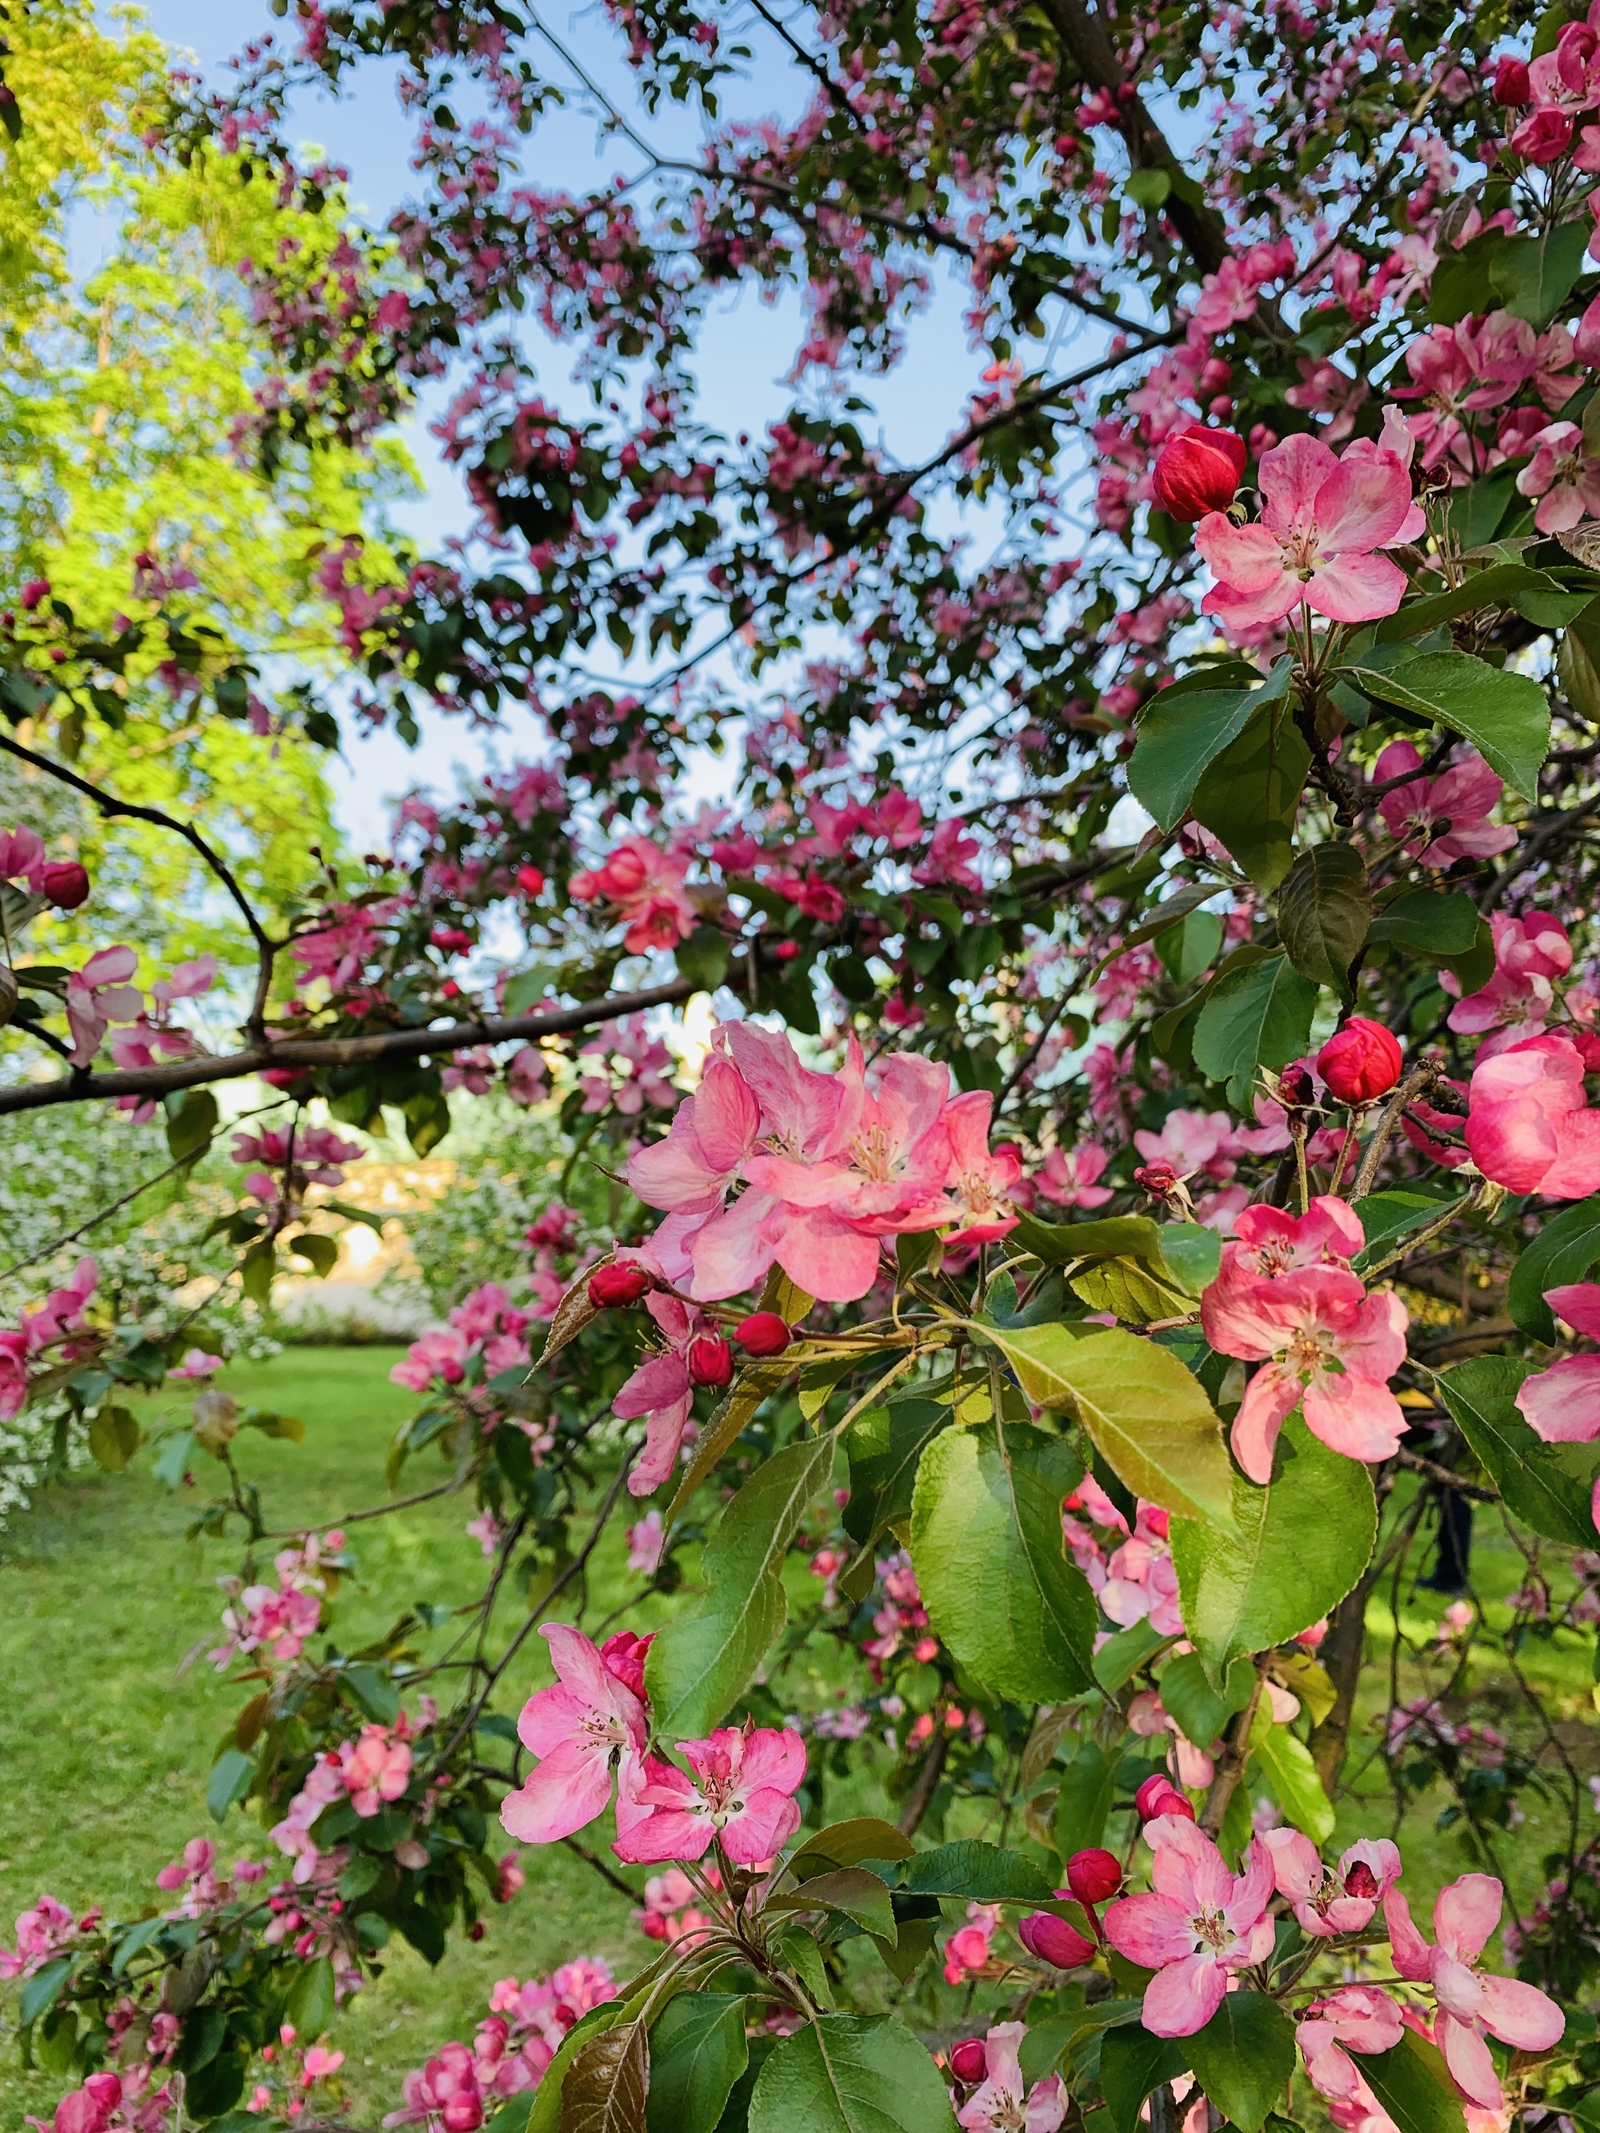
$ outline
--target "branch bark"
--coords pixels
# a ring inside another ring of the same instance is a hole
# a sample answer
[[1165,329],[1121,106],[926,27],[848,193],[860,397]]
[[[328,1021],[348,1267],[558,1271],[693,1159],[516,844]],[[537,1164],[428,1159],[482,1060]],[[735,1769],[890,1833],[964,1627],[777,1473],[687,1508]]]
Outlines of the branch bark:
[[156,1096],[208,1083],[240,1079],[269,1068],[321,1068],[450,1054],[477,1046],[560,1034],[597,1025],[660,1005],[681,1004],[705,988],[700,982],[680,978],[630,994],[609,994],[594,1001],[507,1018],[485,1018],[442,1026],[386,1031],[358,1037],[289,1039],[276,1043],[252,1044],[232,1054],[200,1056],[147,1068],[67,1075],[54,1080],[0,1088],[0,1114],[31,1110],[61,1103],[104,1100],[127,1095]]

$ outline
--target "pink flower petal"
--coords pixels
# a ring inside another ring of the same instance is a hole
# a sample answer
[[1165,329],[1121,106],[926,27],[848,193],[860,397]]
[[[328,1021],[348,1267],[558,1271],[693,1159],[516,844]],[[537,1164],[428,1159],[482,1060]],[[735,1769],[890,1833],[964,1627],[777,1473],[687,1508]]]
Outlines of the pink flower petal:
[[1436,2019],[1435,2032],[1452,2077],[1467,2099],[1485,2109],[1498,2110],[1503,2107],[1504,2098],[1487,2045],[1474,2028],[1442,2012]]
[[520,1790],[507,1796],[500,1809],[502,1824],[511,1835],[527,1843],[551,1843],[576,1832],[603,1814],[611,1795],[610,1763],[604,1744],[588,1746],[571,1739],[552,1750],[529,1775]]
[[1555,2001],[1537,1988],[1521,1980],[1489,1975],[1482,1980],[1483,1996],[1481,2018],[1492,2035],[1517,2049],[1539,2051],[1551,2048],[1564,2034],[1565,2016]]
[[1213,1954],[1192,1954],[1161,1969],[1146,1988],[1142,2010],[1143,2027],[1157,2037],[1186,2037],[1205,2027],[1222,2002],[1227,1986],[1227,1971]]
[[1372,620],[1394,613],[1401,604],[1408,582],[1404,572],[1389,559],[1376,554],[1348,552],[1318,563],[1303,588],[1304,598],[1312,608],[1337,622],[1354,623]]
[[1471,1872],[1444,1888],[1434,1906],[1434,1930],[1439,1945],[1462,1963],[1471,1963],[1479,1956],[1499,1924],[1504,1904],[1503,1884],[1494,1876]]
[[1516,1406],[1539,1436],[1548,1443],[1589,1442],[1600,1436],[1600,1355],[1563,1357],[1549,1368],[1526,1379],[1514,1397]]

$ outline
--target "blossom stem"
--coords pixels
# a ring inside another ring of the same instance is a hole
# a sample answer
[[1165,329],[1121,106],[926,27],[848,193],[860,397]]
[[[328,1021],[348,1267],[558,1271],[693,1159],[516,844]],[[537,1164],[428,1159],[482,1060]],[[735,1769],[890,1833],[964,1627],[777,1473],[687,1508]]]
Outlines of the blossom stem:
[[1423,1065],[1414,1069],[1397,1088],[1380,1115],[1376,1129],[1364,1155],[1352,1189],[1352,1199],[1358,1202],[1371,1191],[1388,1142],[1403,1112],[1414,1099],[1437,1078],[1437,1069],[1431,1065]]

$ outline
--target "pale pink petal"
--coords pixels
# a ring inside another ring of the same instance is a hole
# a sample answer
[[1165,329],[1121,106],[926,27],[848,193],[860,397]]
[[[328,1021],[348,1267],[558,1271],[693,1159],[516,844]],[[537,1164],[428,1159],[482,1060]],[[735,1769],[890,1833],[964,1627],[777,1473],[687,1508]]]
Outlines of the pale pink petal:
[[876,1238],[861,1235],[837,1219],[820,1212],[794,1218],[781,1233],[773,1254],[787,1275],[804,1291],[824,1302],[852,1302],[866,1295],[877,1279],[882,1256]]
[[1277,584],[1284,570],[1282,545],[1264,526],[1237,527],[1224,513],[1211,513],[1197,525],[1194,538],[1196,548],[1219,582],[1244,593],[1260,593]]
[[1492,2036],[1520,2050],[1543,2051],[1558,2043],[1564,2032],[1565,2016],[1555,2001],[1537,1988],[1521,1980],[1490,1975],[1483,1978],[1481,2018]]
[[680,1452],[692,1405],[692,1396],[686,1391],[680,1400],[650,1413],[644,1443],[627,1480],[628,1492],[636,1498],[652,1494],[670,1478]]
[[1318,489],[1315,509],[1319,543],[1328,554],[1378,549],[1397,537],[1412,509],[1411,481],[1397,463],[1379,458],[1347,457]]
[[804,1780],[807,1764],[804,1738],[792,1728],[754,1728],[745,1739],[741,1767],[743,1781],[749,1788],[775,1788],[784,1793],[793,1793]]
[[1438,1944],[1458,1960],[1468,1964],[1478,1957],[1499,1924],[1504,1902],[1503,1886],[1495,1876],[1470,1872],[1446,1887],[1435,1902],[1433,1923]]
[[578,1730],[591,1706],[562,1683],[535,1692],[524,1706],[518,1721],[518,1733],[524,1747],[534,1756],[545,1757]]
[[1308,1429],[1331,1449],[1358,1460],[1373,1462],[1394,1456],[1408,1427],[1404,1411],[1388,1387],[1346,1372],[1340,1376],[1320,1373],[1306,1390],[1302,1412]]
[[1546,1443],[1589,1442],[1600,1436],[1600,1356],[1585,1355],[1561,1358],[1551,1367],[1526,1379],[1515,1395],[1515,1404],[1533,1429]]
[[549,1647],[552,1663],[561,1682],[569,1688],[579,1700],[592,1706],[611,1708],[621,1686],[606,1670],[592,1641],[576,1629],[564,1624],[545,1624],[539,1630]]
[[1276,1364],[1267,1364],[1251,1379],[1232,1427],[1231,1444],[1234,1456],[1249,1479],[1263,1486],[1271,1481],[1274,1452],[1283,1423],[1299,1402],[1302,1389],[1297,1375]]
[[1304,590],[1301,579],[1284,569],[1277,578],[1261,589],[1239,589],[1224,583],[1217,584],[1202,600],[1201,611],[1237,628],[1265,625],[1282,619],[1301,604]]
[[1303,587],[1303,597],[1312,608],[1337,622],[1354,623],[1372,620],[1394,613],[1401,605],[1408,583],[1405,573],[1389,559],[1377,554],[1349,552],[1318,563]]
[[682,1356],[675,1353],[649,1356],[627,1379],[613,1400],[612,1412],[621,1419],[635,1419],[659,1409],[669,1408],[690,1398],[690,1383],[687,1367]]
[[1264,501],[1263,520],[1275,533],[1286,535],[1298,525],[1309,523],[1315,517],[1320,493],[1339,465],[1330,447],[1320,439],[1299,432],[1261,455],[1257,480]]
[[1450,2072],[1457,2085],[1470,2100],[1486,2109],[1499,2110],[1505,2100],[1486,2043],[1473,2027],[1441,2012],[1436,2021],[1435,2032]]
[[1320,1888],[1324,1878],[1324,1870],[1315,1846],[1300,1832],[1286,1826],[1264,1832],[1264,1841],[1272,1860],[1274,1883],[1279,1893],[1292,1900],[1304,1899]]
[[756,1286],[774,1261],[773,1228],[777,1204],[766,1194],[748,1190],[728,1208],[711,1218],[696,1233],[688,1247],[694,1268],[690,1289],[697,1298],[711,1301],[737,1295]]
[[[1193,1822],[1182,1816],[1160,1816],[1147,1825],[1145,1834],[1152,1851],[1151,1878],[1158,1892],[1177,1901],[1191,1917],[1201,1910],[1224,1910],[1234,1897],[1235,1883],[1215,1842]],[[1271,1879],[1269,1858],[1263,1885],[1270,1892]]]
[[500,1808],[502,1824],[511,1835],[527,1843],[551,1843],[574,1833],[603,1814],[611,1796],[611,1770],[604,1744],[581,1745],[575,1740],[562,1743],[543,1759],[517,1792],[509,1793]]
[[1407,1899],[1397,1888],[1391,1887],[1383,1895],[1383,1910],[1396,1970],[1403,1979],[1425,1981],[1431,1979],[1434,1965],[1434,1951],[1413,1923]]
[[748,1866],[773,1857],[801,1825],[801,1812],[797,1802],[785,1792],[766,1787],[747,1794],[745,1810],[728,1818],[722,1832],[724,1848],[733,1863]]
[[1192,1952],[1195,1936],[1187,1913],[1177,1901],[1155,1893],[1142,1893],[1116,1901],[1105,1913],[1105,1930],[1113,1948],[1143,1968],[1157,1969],[1185,1958]]
[[757,1099],[734,1064],[714,1053],[708,1058],[695,1099],[695,1132],[710,1166],[718,1172],[731,1173],[739,1166],[755,1139],[761,1122]]
[[617,1857],[628,1863],[651,1864],[683,1859],[699,1859],[710,1846],[717,1832],[709,1815],[670,1809],[658,1809],[632,1824],[625,1832],[620,1828],[612,1849]]
[[1210,1952],[1190,1955],[1161,1969],[1146,1988],[1142,2010],[1143,2027],[1157,2037],[1178,2037],[1191,2035],[1204,2027],[1218,2009],[1226,1992],[1228,1972]]

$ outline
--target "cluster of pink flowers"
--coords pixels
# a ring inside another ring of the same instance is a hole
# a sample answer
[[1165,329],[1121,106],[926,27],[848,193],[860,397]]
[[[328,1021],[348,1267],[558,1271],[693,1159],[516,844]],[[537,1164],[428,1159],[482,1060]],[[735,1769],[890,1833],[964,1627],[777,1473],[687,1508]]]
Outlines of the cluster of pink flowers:
[[1349,1263],[1365,1244],[1364,1227],[1344,1201],[1327,1195],[1316,1198],[1302,1218],[1265,1206],[1248,1207],[1236,1220],[1236,1240],[1223,1245],[1220,1271],[1202,1297],[1201,1322],[1207,1339],[1218,1352],[1265,1365],[1252,1376],[1232,1429],[1233,1450],[1247,1476],[1264,1485],[1271,1477],[1274,1451],[1283,1422],[1298,1405],[1310,1431],[1335,1450],[1365,1461],[1382,1461],[1398,1449],[1407,1421],[1388,1383],[1405,1361],[1408,1314],[1392,1290],[1369,1293]]
[[754,1866],[771,1859],[799,1826],[801,1812],[793,1797],[806,1773],[805,1748],[793,1728],[722,1728],[701,1740],[678,1742],[689,1771],[647,1752],[649,1729],[643,1665],[649,1640],[621,1631],[599,1648],[572,1627],[548,1624],[540,1632],[549,1642],[559,1681],[530,1698],[519,1719],[519,1738],[538,1763],[522,1786],[502,1801],[501,1820],[510,1834],[527,1843],[552,1843],[583,1828],[605,1811],[617,1786],[617,1857],[639,1864],[698,1859],[716,1842],[735,1865]]
[[489,1379],[503,1372],[527,1368],[531,1358],[525,1332],[538,1314],[512,1305],[505,1287],[493,1282],[480,1285],[448,1313],[448,1326],[425,1334],[410,1345],[406,1358],[391,1368],[390,1380],[421,1395],[437,1384],[459,1386],[471,1371],[476,1378]]
[[269,1869],[256,1861],[238,1860],[228,1875],[216,1872],[217,1846],[209,1837],[189,1840],[180,1859],[170,1863],[156,1875],[157,1886],[165,1892],[182,1892],[182,1902],[168,1915],[174,1917],[197,1917],[265,1879]]
[[[1400,1979],[1433,1988],[1431,2031],[1464,2098],[1481,2109],[1503,2110],[1504,2098],[1485,2041],[1486,2033],[1520,2049],[1544,2050],[1561,2038],[1565,2020],[1555,2003],[1531,1985],[1479,1972],[1474,1966],[1500,1920],[1502,1885],[1490,1876],[1469,1873],[1440,1893],[1433,1916],[1438,1945],[1430,1945],[1416,1929],[1397,1883],[1402,1872],[1398,1850],[1386,1840],[1363,1840],[1347,1849],[1334,1870],[1325,1867],[1310,1840],[1294,1830],[1276,1829],[1253,1838],[1243,1873],[1232,1874],[1214,1841],[1169,1805],[1144,1825],[1152,1856],[1150,1893],[1125,1896],[1107,1909],[1105,1935],[1117,1952],[1154,1973],[1143,1995],[1142,2023],[1154,2036],[1185,2037],[1206,2026],[1230,1988],[1230,1977],[1269,1956],[1274,1942],[1273,1898],[1284,1898],[1303,1931],[1319,1940],[1367,1930],[1381,1906]],[[1353,2113],[1336,2121],[1350,2130],[1383,2115],[1348,2054],[1386,2050],[1399,2041],[1403,2022],[1429,2029],[1425,2015],[1380,1988],[1352,1985],[1309,2007],[1298,2034],[1309,2077],[1331,2104]]]
[[100,1910],[90,1910],[80,1919],[51,1895],[42,1893],[31,1907],[18,1914],[15,1921],[16,1946],[10,1950],[0,1949],[0,1981],[6,1982],[30,1975],[71,1944],[74,1937],[94,1931],[100,1920]]
[[881,1684],[887,1662],[908,1647],[913,1661],[930,1664],[938,1655],[939,1643],[931,1628],[909,1553],[902,1550],[875,1563],[881,1600],[872,1617],[873,1634],[861,1647],[873,1679]]
[[[1162,1635],[1182,1635],[1183,1626],[1178,1607],[1177,1577],[1168,1540],[1169,1515],[1159,1507],[1139,1500],[1133,1529],[1092,1475],[1087,1475],[1063,1506],[1062,1524],[1065,1541],[1109,1620],[1121,1628],[1145,1619]],[[1104,1542],[1095,1528],[1122,1540]]]
[[1565,926],[1552,916],[1536,912],[1522,919],[1497,910],[1489,915],[1495,955],[1495,973],[1484,987],[1467,997],[1459,997],[1459,981],[1448,971],[1441,979],[1444,989],[1458,996],[1449,1018],[1451,1027],[1464,1036],[1494,1032],[1479,1054],[1482,1060],[1541,1030],[1555,1009],[1555,982],[1569,975],[1574,957]]
[[990,2027],[984,2040],[972,2039],[957,2047],[950,2060],[950,2070],[961,2085],[952,2095],[958,2124],[969,2133],[1056,2133],[1065,2119],[1070,2098],[1060,2075],[1052,2073],[1029,2086],[1022,2073],[1019,2054],[1026,2031],[1024,2023],[1015,2020]]
[[360,1144],[342,1138],[333,1129],[301,1122],[293,1128],[265,1128],[255,1133],[236,1134],[231,1151],[235,1163],[267,1166],[247,1172],[243,1188],[270,1210],[282,1204],[298,1210],[310,1184],[336,1187],[344,1181],[344,1167],[357,1160],[366,1152]]
[[[270,1832],[281,1853],[294,1860],[293,1879],[299,1885],[311,1880],[323,1856],[310,1830],[327,1807],[346,1798],[357,1815],[365,1820],[375,1817],[384,1805],[404,1797],[411,1779],[413,1755],[410,1740],[412,1731],[403,1712],[393,1727],[367,1723],[356,1740],[343,1742],[318,1756],[286,1813]],[[401,1865],[426,1865],[426,1847],[409,1838],[394,1849]]]
[[206,1655],[221,1672],[238,1656],[257,1656],[257,1663],[289,1664],[298,1658],[319,1625],[322,1599],[328,1591],[329,1571],[337,1570],[344,1543],[344,1532],[335,1528],[322,1535],[309,1534],[297,1545],[279,1552],[273,1561],[279,1579],[276,1587],[260,1583],[245,1586],[238,1580],[224,1581],[233,1596],[222,1614],[225,1642]]
[[165,2133],[172,2122],[177,2098],[171,2079],[155,2080],[156,2068],[149,2060],[139,2060],[118,2072],[104,2071],[89,2075],[82,2086],[61,2098],[50,2122],[29,2114],[27,2121],[38,2133]]
[[583,1093],[583,1109],[587,1114],[613,1110],[627,1117],[637,1117],[646,1107],[669,1110],[677,1104],[680,1093],[670,1080],[675,1065],[665,1044],[651,1035],[642,1016],[628,1016],[613,1024],[608,1032],[585,1045],[578,1053],[579,1086]]
[[844,1070],[832,1076],[803,1068],[788,1037],[747,1022],[720,1026],[698,1090],[679,1107],[667,1137],[632,1156],[627,1177],[638,1197],[669,1215],[651,1240],[651,1251],[666,1278],[695,1297],[715,1301],[753,1288],[775,1262],[807,1293],[833,1303],[858,1300],[877,1281],[884,1239],[904,1232],[951,1228],[950,1243],[974,1243],[1004,1235],[1015,1219],[1006,1206],[1021,1167],[1013,1150],[988,1151],[992,1095],[974,1091],[951,1097],[948,1069],[918,1055],[891,1055],[871,1077],[852,1037]]
[[81,1257],[67,1285],[51,1292],[42,1306],[21,1311],[18,1328],[0,1330],[0,1420],[9,1420],[22,1410],[28,1398],[28,1364],[49,1347],[60,1345],[63,1360],[71,1360],[84,1351],[80,1340],[88,1331],[86,1309],[98,1285],[98,1264],[92,1257]]
[[431,2133],[474,2133],[490,2109],[511,2097],[537,2088],[569,2029],[589,2010],[615,1995],[615,1981],[603,1958],[579,1958],[556,1969],[548,1979],[501,1978],[493,1987],[488,2018],[478,2024],[472,2047],[453,2042],[403,2079],[403,2105],[381,2121],[387,2129],[421,2124]]
[[[685,1937],[705,1930],[711,1923],[710,1917],[698,1908],[699,1890],[679,1868],[669,1867],[664,1873],[649,1877],[645,1885],[643,1908],[633,1914],[643,1933],[652,1940],[674,1943]],[[719,1870],[713,1865],[703,1871],[712,1889],[721,1890],[722,1882]]]
[[605,901],[614,907],[618,920],[625,924],[624,945],[632,953],[673,948],[692,934],[698,922],[697,912],[684,886],[691,862],[684,852],[662,848],[642,838],[630,838],[616,847],[599,869],[578,871],[570,878],[569,893],[578,903]]

